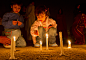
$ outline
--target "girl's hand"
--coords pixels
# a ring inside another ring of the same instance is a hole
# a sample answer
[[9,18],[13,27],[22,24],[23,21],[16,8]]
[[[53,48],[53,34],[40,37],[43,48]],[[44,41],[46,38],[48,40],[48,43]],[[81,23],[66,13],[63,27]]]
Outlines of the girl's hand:
[[39,35],[37,30],[36,30],[33,32],[35,33],[33,34],[38,36]]
[[36,42],[36,37],[33,37],[32,35],[33,44],[37,43]]

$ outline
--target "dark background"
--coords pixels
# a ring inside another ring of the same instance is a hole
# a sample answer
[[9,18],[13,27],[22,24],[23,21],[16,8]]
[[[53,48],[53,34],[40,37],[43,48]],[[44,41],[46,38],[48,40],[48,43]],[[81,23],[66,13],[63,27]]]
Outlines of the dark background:
[[[51,17],[55,20],[56,20],[59,7],[60,8],[64,9],[63,10],[64,15],[65,14],[67,24],[68,30],[69,30],[73,23],[73,18],[74,20],[73,14],[74,8],[75,10],[75,5],[78,4],[82,4],[83,6],[83,11],[86,7],[86,4],[85,6],[86,0],[34,0],[35,4],[35,7],[41,4],[44,5],[46,5],[49,9],[50,13],[50,17]],[[5,13],[10,11],[10,2],[13,0],[0,0],[0,17],[4,16],[3,15],[4,13],[5,15]],[[22,4],[26,6],[29,5],[32,0],[20,0],[24,3]]]

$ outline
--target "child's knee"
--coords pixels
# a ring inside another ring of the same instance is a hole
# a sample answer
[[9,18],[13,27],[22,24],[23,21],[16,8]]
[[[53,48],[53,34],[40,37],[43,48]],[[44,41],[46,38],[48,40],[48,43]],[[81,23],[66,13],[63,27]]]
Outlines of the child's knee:
[[49,29],[49,35],[55,35],[55,37],[57,33],[57,29],[53,27]]
[[21,47],[25,47],[26,46],[26,42],[24,38],[21,36],[20,36],[17,41],[16,44],[16,46]]
[[39,27],[38,28],[39,36],[40,36],[45,33],[45,31],[43,27],[41,26]]
[[23,43],[21,47],[25,47],[26,46],[26,42],[24,42],[24,45]]
[[43,30],[43,28],[44,27],[40,26],[39,25],[38,30]]
[[21,43],[23,44],[19,43],[17,43],[16,46],[19,47],[25,47],[26,46],[26,42]]

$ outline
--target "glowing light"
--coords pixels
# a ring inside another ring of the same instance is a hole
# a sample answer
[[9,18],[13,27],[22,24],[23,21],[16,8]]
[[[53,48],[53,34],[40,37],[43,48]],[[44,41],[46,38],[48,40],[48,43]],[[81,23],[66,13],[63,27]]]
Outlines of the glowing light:
[[68,40],[68,48],[71,48],[71,42],[72,41]]
[[48,34],[46,32],[46,38],[48,38]]
[[42,44],[42,41],[40,41],[40,44]]
[[14,39],[14,41],[16,41],[15,36],[13,37]]
[[42,50],[42,41],[40,41],[40,50]]
[[16,51],[16,46],[15,48],[16,45],[16,41],[15,43],[16,39],[15,40],[16,37],[14,35],[13,39],[14,37],[14,51]]

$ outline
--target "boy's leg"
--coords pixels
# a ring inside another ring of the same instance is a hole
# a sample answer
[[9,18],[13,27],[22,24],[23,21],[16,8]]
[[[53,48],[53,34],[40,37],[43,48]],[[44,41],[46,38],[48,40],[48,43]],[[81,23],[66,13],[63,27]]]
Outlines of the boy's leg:
[[26,46],[26,42],[24,38],[21,36],[17,39],[16,44],[16,46],[19,47],[25,47]]
[[44,40],[43,35],[45,32],[44,28],[42,27],[38,27],[39,36],[36,37],[36,42],[35,46],[38,46],[39,48],[40,40],[41,40],[43,44]]
[[15,33],[19,34],[18,39],[16,41],[16,46],[19,47],[25,47],[26,45],[26,41],[25,40],[21,35],[21,31],[19,30]]
[[48,30],[49,36],[49,45],[52,46],[57,46],[56,41],[57,29],[53,27]]
[[[11,29],[6,29],[5,32],[5,36],[6,34],[7,38],[11,39],[14,35],[16,40],[17,40],[20,35],[19,33],[21,33],[17,30]],[[5,46],[3,47],[10,48],[11,46],[10,45],[8,46],[3,45]]]

